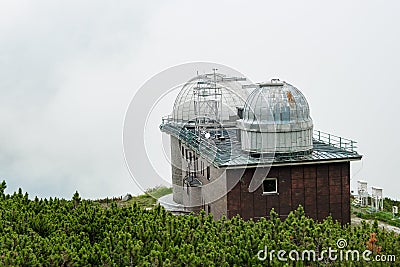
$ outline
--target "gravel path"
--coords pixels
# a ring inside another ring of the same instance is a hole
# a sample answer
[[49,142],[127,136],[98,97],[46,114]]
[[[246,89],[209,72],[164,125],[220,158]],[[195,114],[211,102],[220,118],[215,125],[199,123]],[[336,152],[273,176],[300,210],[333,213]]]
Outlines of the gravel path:
[[[378,221],[378,226],[386,230],[393,231],[400,234],[400,228],[398,227],[392,226],[384,222]],[[363,219],[353,216],[351,219],[351,223],[354,225],[362,224],[361,223],[361,222]],[[367,222],[371,224],[375,221],[372,220],[364,220]]]

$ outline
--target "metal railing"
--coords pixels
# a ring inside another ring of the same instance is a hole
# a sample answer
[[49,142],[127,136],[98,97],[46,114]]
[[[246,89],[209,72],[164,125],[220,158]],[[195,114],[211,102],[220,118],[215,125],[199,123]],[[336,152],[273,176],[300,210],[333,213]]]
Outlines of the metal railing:
[[356,143],[358,143],[352,140],[337,136],[317,130],[314,130],[313,134],[313,138],[315,141],[323,143],[343,150],[348,152],[355,153],[355,149],[357,148]]
[[[173,135],[179,139],[198,153],[209,158],[214,165],[224,164],[228,160],[226,157],[226,151],[221,149],[208,139],[200,137],[195,131],[187,129],[187,128],[174,125],[172,116],[167,116],[162,118],[162,124],[160,125],[160,129],[169,133]],[[353,153],[357,153],[356,150],[357,146],[355,141],[334,135],[317,130],[314,130],[313,134],[313,138],[314,142],[319,142],[342,150],[348,152]]]
[[172,115],[170,115],[162,117],[162,125],[167,124],[173,122],[173,118]]

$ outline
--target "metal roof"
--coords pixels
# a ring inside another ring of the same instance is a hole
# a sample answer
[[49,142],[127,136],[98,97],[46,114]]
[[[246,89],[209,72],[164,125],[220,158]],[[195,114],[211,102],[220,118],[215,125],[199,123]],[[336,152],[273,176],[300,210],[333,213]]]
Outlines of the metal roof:
[[162,131],[179,139],[183,143],[218,168],[258,167],[271,165],[288,165],[314,163],[319,163],[335,161],[345,161],[360,160],[362,156],[355,151],[355,146],[356,142],[351,140],[318,131],[314,131],[313,142],[313,149],[312,153],[307,153],[264,155],[256,155],[247,153],[241,149],[241,145],[237,135],[237,128],[224,129],[222,133],[223,138],[216,138],[221,134],[220,130],[216,131],[209,128],[210,138],[205,138],[204,135],[197,135],[195,129],[191,128],[182,127],[172,122],[171,119],[164,119],[160,127]]

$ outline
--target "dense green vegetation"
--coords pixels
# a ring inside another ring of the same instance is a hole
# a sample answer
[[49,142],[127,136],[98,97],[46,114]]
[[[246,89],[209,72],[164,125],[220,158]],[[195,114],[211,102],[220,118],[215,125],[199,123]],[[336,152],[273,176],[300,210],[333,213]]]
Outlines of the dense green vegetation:
[[[372,250],[374,254],[392,254],[400,257],[400,237],[394,233],[378,229],[377,224],[371,225],[364,223],[354,227],[342,226],[329,218],[320,224],[306,217],[301,207],[290,215],[284,222],[272,210],[270,220],[263,219],[257,222],[243,220],[238,217],[228,220],[224,218],[217,221],[205,214],[185,216],[174,216],[159,206],[151,210],[145,210],[136,203],[119,207],[114,201],[107,207],[95,201],[81,199],[77,192],[70,201],[56,198],[31,200],[20,190],[12,195],[4,193],[5,183],[0,186],[0,265],[17,266],[236,266],[294,266],[326,265],[328,258],[320,262],[281,262],[276,257],[271,261],[260,261],[257,257],[257,252],[267,246],[269,251],[282,249],[288,251],[295,249],[301,252],[306,249],[316,249],[318,254],[329,247],[336,249],[336,241],[342,237],[348,244],[346,249],[357,249],[361,252],[368,248]],[[346,261],[335,261],[333,265],[349,265]],[[366,262],[352,262],[357,266],[365,266]],[[400,263],[398,258],[392,266]]]
[[[400,201],[389,199],[391,198],[384,198],[383,203],[384,212],[385,211],[392,213],[392,207],[394,206],[398,206],[399,210],[400,208]],[[371,202],[371,199],[370,200]]]

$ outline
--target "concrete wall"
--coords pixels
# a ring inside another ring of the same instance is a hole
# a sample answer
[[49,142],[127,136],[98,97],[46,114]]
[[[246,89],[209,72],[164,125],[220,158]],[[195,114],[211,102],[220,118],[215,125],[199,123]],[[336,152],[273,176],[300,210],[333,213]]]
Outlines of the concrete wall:
[[202,188],[200,187],[192,187],[184,186],[183,192],[182,197],[183,195],[183,204],[186,208],[187,211],[198,213],[203,207],[202,206]]
[[[194,212],[199,212],[200,210],[205,208],[205,203],[203,195],[203,187],[189,186],[183,181],[186,176],[188,171],[188,166],[187,161],[191,158],[186,156],[191,154],[192,161],[190,171],[197,173],[195,177],[203,183],[207,183],[207,179],[202,179],[201,170],[201,159],[196,155],[194,151],[189,148],[185,145],[180,143],[175,137],[174,144],[171,140],[171,150],[174,154],[174,158],[177,166],[181,166],[179,170],[175,170],[172,175],[172,179],[174,184],[173,191],[173,197],[174,201],[181,204],[185,206],[187,211]],[[183,150],[183,156],[181,155]],[[202,160],[206,162],[203,158]]]
[[[181,189],[179,185],[182,185],[182,180],[186,174],[186,170],[184,164],[186,164],[185,159],[182,158],[181,155],[176,157],[176,162],[180,161],[182,165],[183,171],[177,172],[179,171],[173,172],[173,180],[175,185],[173,193],[175,202],[180,203],[187,207],[187,211],[198,212],[203,208],[208,213],[213,213],[214,218],[218,219],[227,214],[227,188],[226,175],[223,169],[218,169],[212,165],[203,158],[196,156],[196,161],[193,162],[193,167],[196,166],[196,178],[202,183],[202,187],[192,187],[185,185]],[[210,167],[210,176],[207,180],[207,167]],[[179,151],[175,151],[174,153],[182,153],[180,148]],[[185,150],[189,148],[184,146]],[[204,170],[202,172],[202,166]]]
[[184,175],[182,169],[183,171],[182,156],[180,147],[180,143],[178,139],[171,135],[170,134],[171,142],[171,159],[172,175],[173,197],[174,202],[178,203],[179,204],[183,204],[183,200],[182,198],[183,194],[182,189],[183,179]]
[[[222,217],[222,215],[226,215],[227,211],[227,190],[226,181],[227,177],[226,176],[225,169],[218,169],[211,165],[210,166],[210,180],[204,183],[207,185],[203,187],[203,197],[205,202],[207,206],[205,211],[212,213],[215,219],[218,219]],[[203,180],[206,180],[203,176]]]

